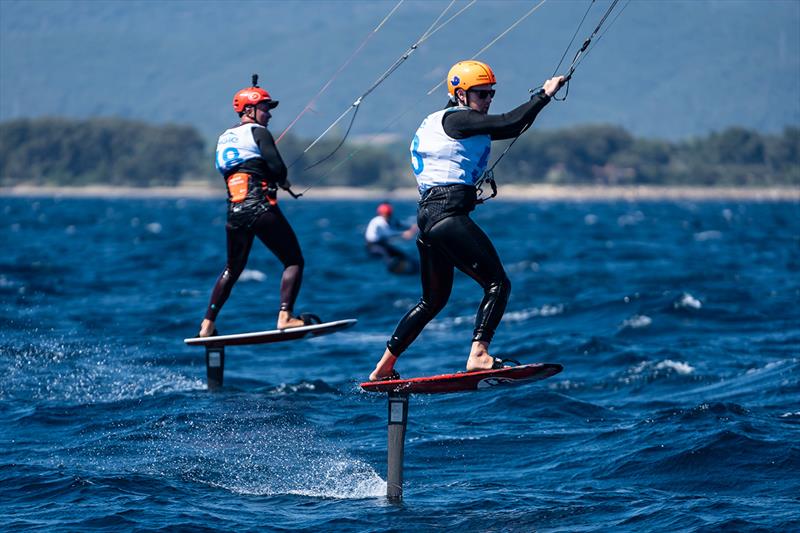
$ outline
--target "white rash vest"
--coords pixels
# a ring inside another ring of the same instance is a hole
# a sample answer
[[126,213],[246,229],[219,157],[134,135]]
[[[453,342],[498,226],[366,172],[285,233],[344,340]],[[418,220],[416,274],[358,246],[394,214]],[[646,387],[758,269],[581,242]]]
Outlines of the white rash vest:
[[382,216],[378,215],[373,218],[369,223],[365,232],[365,239],[367,243],[374,243],[387,241],[391,238],[402,234],[405,230],[392,224]]

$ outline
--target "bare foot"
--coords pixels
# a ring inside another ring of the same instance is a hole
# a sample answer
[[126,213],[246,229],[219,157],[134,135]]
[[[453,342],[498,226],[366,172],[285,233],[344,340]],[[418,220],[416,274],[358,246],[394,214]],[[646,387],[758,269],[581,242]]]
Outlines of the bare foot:
[[298,327],[306,325],[300,318],[292,317],[289,311],[285,311],[281,310],[279,314],[277,322],[277,329],[284,329]]
[[208,319],[204,319],[201,324],[200,330],[197,337],[209,337],[214,335],[215,329],[215,323]]
[[387,348],[382,357],[369,377],[369,381],[379,381],[387,379],[392,374],[397,358]]
[[474,341],[472,344],[471,351],[466,366],[467,373],[468,372],[491,369],[494,363],[494,358],[489,354],[488,349],[489,344],[484,341]]

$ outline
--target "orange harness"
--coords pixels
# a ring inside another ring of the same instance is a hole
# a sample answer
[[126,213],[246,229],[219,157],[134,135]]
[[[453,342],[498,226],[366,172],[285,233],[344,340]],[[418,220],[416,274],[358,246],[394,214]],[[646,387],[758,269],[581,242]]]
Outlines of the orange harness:
[[[235,173],[228,177],[227,184],[231,202],[235,203],[239,203],[245,200],[249,189],[250,184],[251,174],[240,172]],[[267,181],[261,180],[261,188],[270,205],[277,205],[277,200],[276,195],[271,191]]]
[[249,187],[250,174],[244,173],[235,173],[228,177],[227,182],[228,191],[231,199],[231,202],[236,203],[242,202],[246,197]]

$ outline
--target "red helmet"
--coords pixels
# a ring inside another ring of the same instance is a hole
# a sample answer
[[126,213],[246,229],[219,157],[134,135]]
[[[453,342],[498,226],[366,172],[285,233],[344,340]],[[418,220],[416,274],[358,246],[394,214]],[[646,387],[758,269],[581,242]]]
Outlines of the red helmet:
[[253,86],[241,90],[236,93],[233,99],[233,107],[236,113],[242,113],[247,105],[255,105],[261,102],[268,102],[270,109],[277,107],[279,103],[277,100],[273,100],[268,92],[257,85],[258,79],[258,74],[253,74]]
[[383,203],[382,203],[378,206],[376,211],[378,215],[383,216],[391,216],[393,212],[393,209],[391,205],[387,202]]

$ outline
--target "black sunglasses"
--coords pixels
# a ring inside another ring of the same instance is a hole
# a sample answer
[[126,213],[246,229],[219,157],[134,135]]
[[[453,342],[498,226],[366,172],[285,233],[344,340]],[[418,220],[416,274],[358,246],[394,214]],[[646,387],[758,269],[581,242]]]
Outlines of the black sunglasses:
[[480,99],[485,99],[490,96],[493,98],[496,94],[496,90],[492,89],[488,90],[475,90],[471,89],[467,92],[472,92],[472,93],[477,95]]

